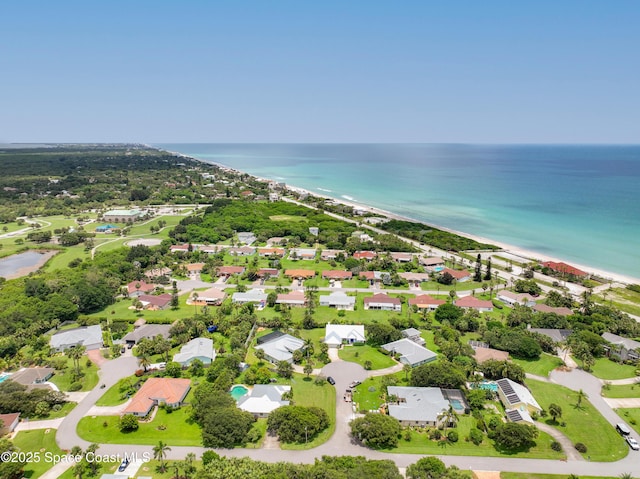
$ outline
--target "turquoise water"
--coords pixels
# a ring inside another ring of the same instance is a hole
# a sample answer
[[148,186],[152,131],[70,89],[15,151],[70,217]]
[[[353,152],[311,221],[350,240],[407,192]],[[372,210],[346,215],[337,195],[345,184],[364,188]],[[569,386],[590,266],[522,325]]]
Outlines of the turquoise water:
[[234,400],[237,401],[243,396],[247,394],[248,393],[248,389],[244,386],[240,385],[236,385],[231,388],[231,389],[230,393]]
[[640,146],[485,145],[385,144],[270,144],[266,145],[190,144],[163,144],[158,146],[206,161],[218,163],[256,175],[281,181],[329,196],[356,201],[423,221],[491,239],[579,264],[640,278],[640,250],[637,246],[640,235],[640,216],[637,205],[640,180]]
[[498,386],[496,382],[490,381],[484,381],[480,383],[479,383],[477,387],[481,389],[489,390],[493,392],[497,392],[498,390]]
[[1,383],[8,379],[12,375],[5,373],[1,373],[0,376],[0,383]]

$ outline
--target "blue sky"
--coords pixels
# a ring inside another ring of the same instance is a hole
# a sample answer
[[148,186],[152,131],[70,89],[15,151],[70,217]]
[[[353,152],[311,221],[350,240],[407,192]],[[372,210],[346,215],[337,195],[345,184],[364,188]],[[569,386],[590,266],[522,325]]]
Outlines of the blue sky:
[[638,143],[640,128],[640,3],[634,0],[598,1],[375,1],[116,1],[22,1],[0,3],[0,142],[422,142],[537,143]]

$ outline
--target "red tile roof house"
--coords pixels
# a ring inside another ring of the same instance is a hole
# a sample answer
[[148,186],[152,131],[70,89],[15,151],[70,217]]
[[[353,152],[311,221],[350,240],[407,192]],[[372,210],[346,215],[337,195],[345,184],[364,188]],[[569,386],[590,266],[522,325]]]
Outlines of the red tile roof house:
[[467,281],[471,279],[471,273],[465,270],[455,270],[448,268],[444,268],[444,269],[440,271],[440,274],[448,273],[458,282],[463,282]]
[[275,277],[279,276],[279,270],[274,268],[262,268],[257,271],[256,275],[260,278],[271,277]]
[[258,248],[258,255],[261,257],[267,257],[274,256],[282,258],[283,257],[285,253],[285,249],[281,248]]
[[374,271],[364,271],[359,273],[359,279],[369,281],[370,285],[373,286],[382,282],[382,278],[383,274],[389,274],[384,272]]
[[172,298],[171,294],[166,293],[159,295],[143,295],[138,298],[140,302],[141,302],[145,309],[150,310],[164,310],[170,305]]
[[304,291],[293,291],[289,293],[281,294],[277,294],[276,304],[286,304],[290,306],[299,306],[301,307],[305,305],[306,300]]
[[216,268],[216,276],[221,277],[228,278],[232,276],[244,273],[245,268],[241,266],[221,266]]
[[369,261],[374,259],[377,257],[377,253],[372,251],[358,251],[353,254],[354,258],[359,260],[363,259]]
[[439,267],[444,267],[445,263],[443,259],[439,257],[429,257],[425,258],[420,258],[419,260],[420,264],[424,266],[427,271],[433,271]]
[[[178,252],[188,252],[189,250],[189,244],[182,244],[180,245],[171,245],[170,247],[170,251],[171,253]],[[194,249],[195,251],[195,248],[191,248]]]
[[480,312],[489,312],[493,311],[493,305],[492,301],[478,299],[473,296],[465,296],[467,297],[460,298],[454,301],[455,305],[462,308],[470,308],[478,310]]
[[554,313],[561,316],[569,316],[575,314],[572,310],[566,307],[552,307],[545,304],[535,304],[532,308],[534,311],[544,313]]
[[569,275],[574,276],[580,278],[585,278],[589,276],[589,274],[577,268],[567,264],[563,262],[558,262],[549,261],[541,263],[543,268],[548,268],[553,271],[565,275]]
[[435,311],[439,305],[447,303],[446,301],[434,298],[429,295],[425,294],[423,295],[419,295],[414,298],[409,299],[409,306],[415,306],[419,309],[426,309],[429,311]]
[[391,297],[383,293],[379,293],[369,297],[364,297],[364,310],[376,310],[397,311],[401,311],[401,303],[400,299]]
[[181,405],[190,389],[190,380],[178,378],[149,378],[136,393],[131,402],[122,413],[125,414],[132,414],[139,417],[143,417],[147,416],[155,405],[160,405],[165,404],[169,406],[176,407]]
[[322,272],[322,278],[332,280],[347,280],[352,278],[352,271],[330,270],[326,270]]
[[130,298],[138,297],[153,291],[156,289],[156,285],[147,283],[143,280],[138,281],[133,281],[127,284],[127,291]]
[[285,276],[294,279],[307,279],[315,277],[316,273],[316,270],[296,269],[287,269],[284,274]]
[[9,434],[13,432],[17,426],[19,422],[20,413],[12,413],[8,414],[0,414],[0,436],[5,434]]

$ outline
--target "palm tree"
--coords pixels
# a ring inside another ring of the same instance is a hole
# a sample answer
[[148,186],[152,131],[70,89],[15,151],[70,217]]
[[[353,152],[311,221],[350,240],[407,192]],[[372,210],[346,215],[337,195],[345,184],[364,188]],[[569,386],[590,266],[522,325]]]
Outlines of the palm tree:
[[308,379],[309,375],[313,372],[313,365],[308,361],[305,365],[303,369],[303,371],[306,375]]
[[412,371],[412,367],[408,364],[404,364],[403,366],[403,370],[405,374],[405,380],[408,381],[408,374]]
[[313,342],[311,338],[308,338],[304,340],[303,348],[304,347],[306,354],[308,360],[309,356],[309,355],[313,353]]
[[139,365],[143,368],[146,373],[151,363],[149,356],[145,354],[143,354],[139,357],[138,361]]
[[184,467],[185,473],[185,477],[189,478],[187,477],[194,472],[196,468],[193,464],[196,459],[196,455],[193,453],[189,453],[185,456]]
[[577,401],[576,406],[579,407],[581,406],[581,401],[584,399],[588,398],[588,396],[581,388],[577,393]]
[[458,421],[458,416],[454,409],[452,405],[450,403],[449,407],[443,416],[444,422],[444,430],[446,430],[449,425],[449,424],[454,423],[454,424]]
[[76,372],[79,377],[80,371],[79,361],[82,356],[87,349],[83,346],[75,346],[70,348],[67,353],[68,357],[72,359],[75,366]]
[[154,446],[153,451],[154,455],[154,459],[158,460],[160,463],[160,471],[164,473],[166,469],[164,461],[166,458],[167,452],[172,449],[162,442],[164,441],[159,441],[158,445]]

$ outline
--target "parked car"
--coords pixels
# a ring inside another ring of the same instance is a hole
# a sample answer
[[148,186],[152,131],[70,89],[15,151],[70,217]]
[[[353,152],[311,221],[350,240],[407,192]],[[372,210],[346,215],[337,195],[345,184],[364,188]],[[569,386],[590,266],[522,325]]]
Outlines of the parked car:
[[327,376],[327,380],[331,385],[335,385],[335,381],[330,375],[328,378]]
[[356,387],[361,384],[361,381],[359,381],[355,380],[350,383],[349,388],[352,389]]
[[625,436],[628,436],[631,432],[629,428],[624,424],[620,423],[616,424],[616,430],[621,434]]
[[118,468],[118,472],[122,472],[128,467],[129,463],[129,459],[125,458],[121,463],[119,467]]
[[632,437],[630,436],[628,436],[625,438],[629,446],[632,450],[640,450],[640,446],[636,440]]

